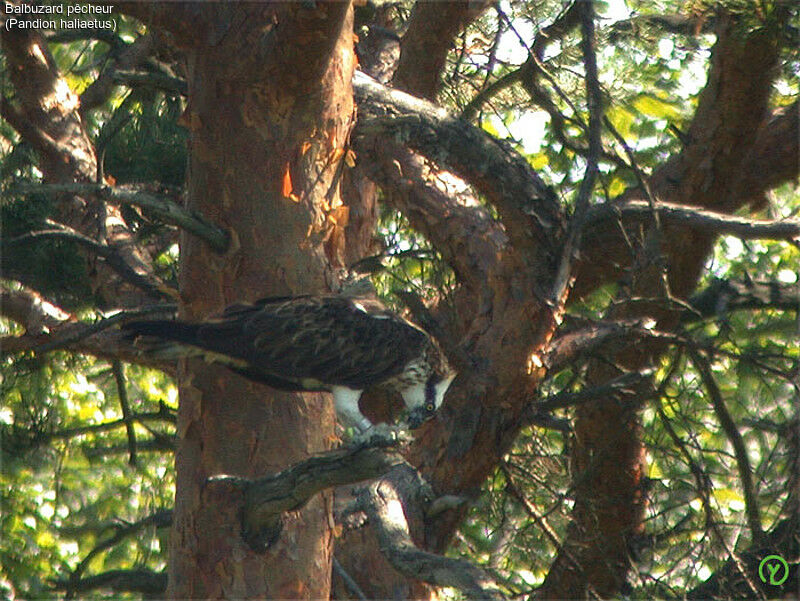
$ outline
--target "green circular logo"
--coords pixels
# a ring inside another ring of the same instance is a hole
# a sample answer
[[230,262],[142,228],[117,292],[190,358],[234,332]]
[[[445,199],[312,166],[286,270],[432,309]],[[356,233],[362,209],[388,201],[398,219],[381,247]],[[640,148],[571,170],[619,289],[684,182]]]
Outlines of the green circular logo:
[[773,586],[780,586],[786,581],[789,575],[789,566],[785,559],[778,555],[773,554],[763,558],[760,563],[758,569],[758,574],[761,581],[766,584],[767,583]]

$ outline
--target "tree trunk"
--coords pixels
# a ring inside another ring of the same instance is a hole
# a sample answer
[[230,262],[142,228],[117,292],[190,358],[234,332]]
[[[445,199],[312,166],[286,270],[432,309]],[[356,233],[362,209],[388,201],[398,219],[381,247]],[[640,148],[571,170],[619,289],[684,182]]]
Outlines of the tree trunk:
[[[337,233],[346,221],[338,191],[340,165],[353,117],[351,80],[354,64],[351,9],[347,3],[308,6],[298,3],[278,6],[259,4],[205,6],[200,15],[206,27],[197,30],[199,40],[188,40],[190,103],[183,118],[191,133],[188,206],[229,230],[232,241],[231,250],[221,257],[195,238],[184,236],[181,245],[181,317],[200,320],[230,303],[270,295],[322,292],[333,282],[329,259],[343,250],[344,238]],[[175,516],[171,540],[168,597],[175,598],[328,598],[332,543],[330,494],[321,495],[284,519],[280,534],[264,554],[253,552],[242,539],[235,492],[208,483],[209,477],[225,474],[251,478],[274,472],[331,446],[334,418],[330,403],[324,395],[279,393],[215,367],[192,361],[181,367]]]

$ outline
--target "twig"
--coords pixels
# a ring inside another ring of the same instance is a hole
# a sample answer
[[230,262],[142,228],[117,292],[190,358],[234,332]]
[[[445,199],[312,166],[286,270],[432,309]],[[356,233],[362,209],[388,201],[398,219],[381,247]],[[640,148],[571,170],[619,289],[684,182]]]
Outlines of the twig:
[[755,488],[753,483],[751,466],[743,438],[727,408],[719,388],[715,380],[709,362],[695,348],[688,346],[687,351],[694,365],[698,371],[711,400],[712,406],[723,430],[733,446],[744,495],[745,503],[745,510],[754,542],[763,540],[764,535]]
[[357,583],[348,573],[334,555],[332,558],[332,566],[333,570],[343,581],[347,589],[361,601],[367,601],[367,598],[363,591]]
[[126,382],[123,363],[117,359],[112,362],[112,370],[117,388],[118,396],[125,425],[128,442],[129,452],[129,464],[136,467],[136,437],[127,395]]

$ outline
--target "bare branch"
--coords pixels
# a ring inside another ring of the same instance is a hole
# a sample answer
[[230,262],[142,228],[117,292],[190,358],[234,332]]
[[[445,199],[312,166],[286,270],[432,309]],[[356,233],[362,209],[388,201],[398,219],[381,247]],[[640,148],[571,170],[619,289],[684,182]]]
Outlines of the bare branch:
[[80,113],[84,119],[88,112],[105,102],[112,92],[115,83],[114,78],[116,72],[120,69],[129,69],[134,67],[144,60],[153,50],[158,43],[157,33],[151,31],[138,38],[119,52],[112,62],[107,64],[101,73],[82,93],[80,99]]
[[534,80],[537,74],[536,63],[542,62],[547,48],[552,42],[560,40],[578,24],[580,14],[579,5],[582,3],[578,0],[574,2],[565,10],[549,25],[541,29],[534,39],[531,50],[531,54],[526,62],[517,69],[505,75],[488,86],[471,100],[461,113],[461,118],[470,122],[483,104],[503,90],[523,80]]
[[[135,590],[139,592],[149,592],[143,589],[116,588],[125,580],[121,576],[120,571],[110,572],[81,580],[82,575],[93,558],[100,553],[115,546],[127,538],[136,534],[146,527],[162,528],[170,525],[172,520],[172,510],[162,510],[131,524],[118,527],[113,535],[97,544],[84,558],[72,572],[68,579],[57,581],[54,585],[55,590],[65,590],[67,599],[73,598],[76,592],[84,591],[107,586],[116,591],[129,590]],[[147,571],[143,582],[149,587],[161,582],[160,578],[155,578],[161,574]],[[126,572],[141,574],[141,570]],[[108,576],[113,573],[117,573],[116,577]]]
[[[503,599],[494,580],[483,570],[465,561],[445,557],[420,550],[412,541],[404,514],[400,495],[389,479],[382,479],[358,490],[357,497],[378,537],[380,550],[395,569],[404,575],[438,586],[454,587],[462,591],[467,598],[487,600],[486,599]],[[400,468],[414,470],[409,466]]]
[[43,239],[56,238],[76,243],[85,248],[95,255],[102,258],[122,279],[146,292],[151,298],[169,300],[174,296],[166,293],[166,286],[157,281],[151,281],[155,276],[144,275],[136,271],[121,255],[118,248],[98,242],[65,225],[47,220],[46,225],[54,227],[52,229],[30,232],[3,242],[4,248]]
[[45,332],[51,328],[57,327],[72,317],[71,315],[47,300],[37,292],[25,287],[13,290],[0,290],[0,314],[21,325],[29,333],[37,334]]
[[743,239],[766,239],[793,240],[800,237],[800,220],[760,220],[741,218],[696,207],[656,201],[651,208],[649,202],[638,200],[629,200],[621,203],[605,203],[591,207],[588,213],[587,220],[594,229],[608,228],[608,221],[628,218],[640,220],[652,219],[654,211],[665,223],[683,224],[717,235],[734,235]]
[[[274,541],[280,532],[281,515],[285,512],[299,509],[305,505],[310,498],[325,489],[377,477],[404,461],[400,455],[386,447],[398,444],[394,441],[378,440],[368,445],[339,449],[311,457],[280,472],[245,484],[243,520],[243,537],[254,550],[264,551]],[[214,480],[231,480],[224,476]]]
[[67,579],[51,581],[54,590],[82,592],[105,588],[118,592],[134,592],[152,595],[162,595],[166,591],[167,581],[167,573],[154,571],[142,568],[129,570],[112,570],[73,582]]
[[394,87],[414,95],[432,100],[440,86],[440,79],[453,38],[464,26],[474,19],[490,4],[491,0],[460,0],[448,2],[416,2],[408,22],[408,27],[401,41],[401,53],[393,81]]
[[360,137],[388,138],[406,144],[437,163],[448,167],[471,184],[496,206],[514,247],[522,251],[543,247],[549,251],[560,236],[563,225],[563,215],[555,194],[533,170],[525,159],[504,143],[428,102],[386,87],[357,71],[353,80],[355,94],[363,111],[354,132],[356,140]]
[[[728,280],[716,279],[707,288],[693,296],[689,302],[698,317],[710,317],[723,315],[736,310],[761,309],[771,309],[800,312],[800,284],[787,285],[776,282],[736,282]],[[695,315],[688,314],[684,320],[691,320]]]
[[175,363],[156,360],[143,354],[131,344],[123,341],[121,333],[113,328],[124,320],[148,316],[173,315],[176,309],[175,305],[153,305],[134,310],[122,311],[104,318],[93,324],[65,320],[59,326],[51,325],[49,334],[27,334],[19,336],[8,336],[0,339],[0,354],[5,355],[26,352],[44,353],[61,349],[87,354],[111,360],[120,359],[129,362],[153,367],[174,375]]
[[94,196],[108,202],[123,205],[136,206],[149,211],[165,222],[180,227],[204,240],[217,252],[224,252],[228,245],[228,236],[226,232],[201,216],[188,211],[176,203],[164,197],[139,190],[132,186],[119,186],[113,187],[100,184],[72,183],[62,184],[17,184],[8,193],[29,195],[36,194],[45,194],[49,196],[68,194],[84,196]]
[[751,466],[744,441],[726,405],[712,372],[711,365],[695,348],[687,345],[687,351],[699,373],[710,398],[713,408],[722,428],[734,449],[738,469],[742,485],[745,502],[745,510],[752,536],[754,541],[763,540],[764,535],[756,492],[754,486]]
[[151,72],[125,71],[120,70],[113,73],[112,75],[114,83],[131,87],[153,88],[174,94],[184,96],[188,95],[188,85],[185,79],[173,77],[165,73]]
[[369,151],[374,160],[368,176],[385,190],[388,203],[400,210],[407,216],[413,227],[427,236],[454,271],[459,282],[468,288],[480,304],[492,294],[486,284],[501,267],[500,260],[508,243],[508,238],[501,224],[497,223],[471,193],[449,194],[433,180],[433,176],[424,167],[418,157],[406,149],[383,140],[376,140],[377,145]]
[[124,370],[124,365],[117,359],[112,362],[112,369],[117,389],[119,400],[127,435],[129,451],[129,464],[136,467],[136,436],[131,417],[131,413],[127,393],[126,380]]
[[572,268],[581,244],[583,229],[590,201],[599,172],[598,161],[603,150],[601,136],[602,120],[602,96],[599,83],[597,65],[594,14],[594,6],[591,0],[576,3],[579,7],[581,30],[581,46],[583,57],[587,102],[589,114],[589,122],[588,135],[589,139],[586,169],[575,200],[575,209],[568,230],[549,300],[558,319],[560,319],[575,277]]
[[332,567],[335,574],[341,578],[347,588],[355,597],[361,601],[367,601],[367,598],[362,589],[348,573],[334,555],[332,558]]
[[641,372],[630,372],[619,376],[601,385],[576,392],[563,391],[552,396],[534,402],[528,407],[523,417],[526,422],[533,423],[542,413],[573,406],[612,396],[619,398],[624,397],[636,402],[640,402],[656,394],[650,381],[654,370],[645,370]]

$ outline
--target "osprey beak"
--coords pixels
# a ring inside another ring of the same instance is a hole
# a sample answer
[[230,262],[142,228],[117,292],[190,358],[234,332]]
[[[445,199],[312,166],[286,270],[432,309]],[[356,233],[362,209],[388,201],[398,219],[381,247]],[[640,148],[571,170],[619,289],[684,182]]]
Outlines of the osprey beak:
[[424,406],[419,406],[409,411],[407,422],[410,429],[417,429],[424,423],[434,415],[426,410]]

